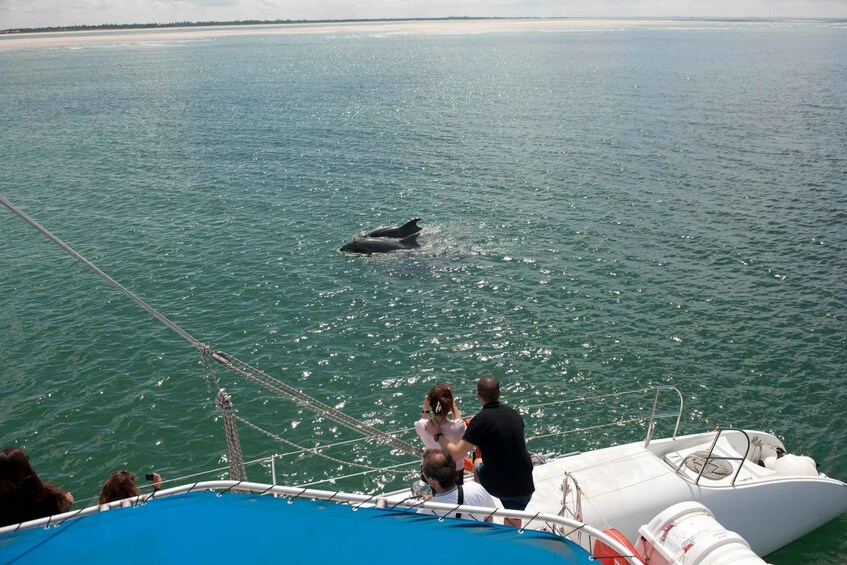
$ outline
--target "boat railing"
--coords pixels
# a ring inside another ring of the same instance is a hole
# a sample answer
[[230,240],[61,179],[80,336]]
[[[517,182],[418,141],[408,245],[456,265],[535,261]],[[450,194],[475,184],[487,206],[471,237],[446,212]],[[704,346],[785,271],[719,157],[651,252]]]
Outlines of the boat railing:
[[521,533],[532,524],[536,530],[541,522],[554,534],[566,539],[572,533],[578,532],[600,541],[619,554],[618,558],[631,565],[643,565],[641,560],[617,540],[600,530],[576,520],[557,515],[486,507],[438,503],[410,497],[398,501],[390,500],[383,495],[369,495],[255,483],[243,481],[228,481],[220,480],[199,482],[179,486],[106,504],[90,506],[79,510],[0,528],[0,535],[41,527],[47,529],[60,527],[68,521],[82,518],[115,508],[144,506],[155,499],[201,491],[217,491],[218,497],[230,492],[283,497],[290,503],[300,500],[318,500],[349,505],[353,511],[366,507],[385,509],[427,509],[443,513],[438,519],[443,522],[444,516],[457,512],[494,518],[511,518],[523,520],[523,526],[519,529]]
[[[684,405],[684,400],[682,394],[676,387],[668,386],[659,386],[655,388],[655,393],[644,446],[647,447],[652,441],[656,426],[656,421],[661,419],[676,418],[676,421],[672,438],[676,439],[680,426]],[[660,394],[664,391],[671,391],[676,393],[679,403],[677,412],[672,411],[658,412]]]
[[[718,427],[716,431],[715,437],[708,451],[707,455],[703,456],[695,453],[687,455],[679,464],[676,470],[677,474],[689,459],[695,459],[702,460],[702,465],[696,478],[693,484],[698,485],[708,463],[713,460],[740,461],[730,484],[734,486],[750,450],[751,442],[750,438],[746,431],[742,429],[733,427]],[[721,436],[724,431],[733,431],[738,432],[746,439],[746,448],[743,456],[739,455],[718,455],[714,454],[715,449]]]
[[[311,447],[297,447],[291,451],[268,454],[251,460],[244,460],[243,464],[251,475],[257,466],[261,466],[272,484],[278,484],[278,460],[304,455],[325,456],[321,453],[332,449],[348,447],[353,444],[368,441],[369,437],[360,437]],[[406,474],[421,462],[418,458],[393,465],[380,464],[377,469],[360,465],[364,470],[356,470],[346,475],[321,478],[297,486],[308,487],[379,473]],[[519,411],[526,416],[535,410],[568,404],[576,404],[591,401],[601,402],[610,399],[652,391],[658,395],[655,387],[622,391],[591,396],[586,396],[518,406]],[[646,422],[646,414],[603,423],[567,429],[560,429],[527,435],[528,444],[540,439],[593,432],[604,428],[617,427]],[[165,479],[162,484],[180,484],[205,477],[210,480],[221,479],[231,471],[231,465]],[[410,426],[386,432],[391,435],[414,434],[414,427]],[[245,424],[266,435],[272,435],[239,417],[239,424]],[[656,414],[655,401],[652,421],[663,417],[663,414]],[[672,387],[659,387],[666,390],[674,390],[681,397],[679,391]],[[681,414],[681,405],[680,413],[674,412],[673,415],[678,417],[677,428]],[[346,462],[326,457],[338,463]]]
[[[648,445],[652,437],[658,419],[673,417],[677,419],[673,437],[678,433],[683,407],[682,395],[676,387],[661,386],[634,390],[620,391],[605,394],[558,400],[519,406],[520,413],[528,415],[535,410],[567,404],[576,404],[591,401],[600,401],[653,391],[654,399],[651,414],[649,420]],[[360,442],[367,441],[368,437],[361,437],[310,447],[299,447],[289,452],[273,453],[251,460],[243,461],[243,465],[249,469],[261,466],[272,484],[278,484],[278,460],[294,456],[308,455],[323,456],[322,453],[333,448],[344,447]],[[567,429],[558,429],[543,433],[527,434],[527,444],[542,439],[597,431],[602,428],[617,427],[643,422],[647,419],[646,414],[597,424]],[[357,470],[345,475],[327,477],[298,485],[302,487],[309,487],[379,473],[404,474],[420,463],[418,459],[391,465],[379,465],[378,469],[364,466],[364,470]],[[162,483],[180,484],[203,477],[222,479],[232,468],[222,467],[168,479]],[[663,391],[674,391],[679,399],[678,411],[657,413],[660,395]],[[415,432],[413,427],[406,427],[388,432],[391,436]],[[255,427],[242,418],[238,418],[240,423]],[[267,435],[266,431],[254,428]],[[335,459],[339,463],[345,462]]]
[[[576,476],[570,472],[565,471],[561,488],[562,492],[562,506],[559,515],[564,517],[566,513],[570,513],[574,520],[578,522],[583,522],[582,499],[582,491],[579,486]],[[581,532],[576,532],[576,536],[575,541],[580,544],[582,543],[582,537]],[[572,496],[572,503],[569,505],[569,495]],[[556,533],[564,534],[562,531]]]
[[[650,443],[658,420],[676,416],[675,438],[679,429],[683,407],[683,396],[677,388],[669,386],[661,386],[635,390],[621,391],[599,395],[566,399],[519,406],[519,410],[526,416],[535,410],[566,404],[574,404],[589,401],[600,401],[652,391],[654,397],[649,421],[646,445]],[[305,455],[310,455],[326,457],[323,453],[334,448],[344,448],[356,443],[367,441],[367,436],[309,447],[297,447],[291,451],[272,453],[250,460],[244,460],[243,464],[251,475],[257,472],[265,475],[271,484],[278,484],[279,460]],[[381,464],[377,467],[354,465],[361,468],[344,475],[320,478],[297,485],[301,487],[309,487],[366,476],[377,473],[389,473],[395,475],[407,474],[421,463],[419,459],[403,461],[392,465]],[[526,435],[528,444],[540,439],[591,432],[610,427],[620,427],[646,421],[647,415],[643,414],[614,421],[562,430],[558,429],[544,433]],[[201,480],[220,480],[231,473],[233,467],[229,466],[210,469],[181,476],[166,478],[162,483],[172,485]],[[677,411],[658,412],[662,393],[666,396],[669,391],[675,392],[680,404]],[[399,435],[414,432],[413,426],[389,431],[389,435]],[[239,423],[254,427],[252,423],[248,422],[242,418],[237,418]],[[346,462],[327,457],[338,463]],[[263,471],[254,471],[258,467],[262,467]],[[266,431],[255,428],[263,433],[267,435]],[[292,442],[285,442],[292,447]]]
[[[654,401],[649,421],[648,444],[652,437],[657,420],[673,416],[677,418],[674,436],[676,436],[680,423],[683,404],[682,395],[676,387],[662,386],[660,387],[623,391],[586,397],[573,398],[520,406],[521,413],[528,414],[533,410],[565,404],[604,400],[653,391]],[[271,484],[278,484],[279,460],[305,455],[319,455],[323,452],[335,448],[344,448],[356,443],[367,441],[367,436],[309,447],[297,447],[293,450],[268,454],[254,459],[242,461],[251,475],[257,472],[265,475]],[[345,475],[320,478],[297,486],[301,487],[310,487],[349,479],[358,478],[376,473],[388,473],[396,475],[407,474],[420,464],[420,459],[402,461],[393,465],[380,464],[378,468],[372,468],[362,465]],[[609,427],[618,427],[645,421],[648,417],[644,414],[629,418],[605,423],[532,435],[528,434],[527,442],[552,437],[583,433]],[[173,485],[202,480],[221,480],[232,471],[231,465],[209,469],[180,476],[165,478],[161,483]],[[679,408],[677,412],[658,413],[660,394],[675,391],[679,400]],[[407,427],[387,432],[392,435],[413,433],[414,427]],[[240,423],[251,425],[242,418],[238,418]],[[96,498],[80,499],[94,502]],[[258,467],[262,467],[263,471],[254,471]],[[334,460],[340,463],[344,461]]]

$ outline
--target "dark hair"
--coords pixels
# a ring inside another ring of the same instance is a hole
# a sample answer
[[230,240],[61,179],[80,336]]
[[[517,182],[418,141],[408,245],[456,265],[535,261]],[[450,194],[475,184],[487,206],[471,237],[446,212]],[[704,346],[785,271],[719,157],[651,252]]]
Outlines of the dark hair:
[[136,484],[136,475],[128,471],[124,470],[115,472],[106,480],[101,490],[98,503],[103,504],[139,495],[140,493]]
[[485,403],[497,401],[500,396],[500,384],[492,375],[485,375],[478,380],[477,389],[478,394]]
[[428,391],[428,399],[430,407],[436,415],[437,414],[446,415],[452,412],[453,400],[453,394],[450,386],[446,384],[438,384]]
[[70,503],[61,489],[53,484],[41,481],[32,467],[28,457],[22,448],[5,448],[0,454],[0,527],[45,517],[67,511]]
[[448,451],[444,449],[428,449],[424,451],[422,469],[424,476],[435,480],[443,489],[449,489],[455,485],[457,476],[455,463],[452,457]]

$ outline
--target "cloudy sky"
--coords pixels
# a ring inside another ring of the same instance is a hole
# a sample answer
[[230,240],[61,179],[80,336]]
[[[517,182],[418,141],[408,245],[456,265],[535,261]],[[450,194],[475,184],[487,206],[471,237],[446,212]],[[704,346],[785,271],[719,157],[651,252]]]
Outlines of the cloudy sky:
[[389,18],[465,16],[538,17],[686,17],[847,17],[847,0],[516,0],[0,0],[0,29],[53,26],[192,21],[220,21],[239,20]]

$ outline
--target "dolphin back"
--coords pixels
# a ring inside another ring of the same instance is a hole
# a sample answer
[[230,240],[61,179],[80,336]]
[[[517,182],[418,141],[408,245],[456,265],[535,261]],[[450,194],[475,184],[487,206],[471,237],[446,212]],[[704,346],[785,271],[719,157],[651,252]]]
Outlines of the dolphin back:
[[369,255],[375,253],[384,253],[399,250],[413,249],[421,247],[417,240],[419,233],[414,233],[400,240],[365,237],[352,240],[340,248],[340,251],[346,252],[361,253]]
[[412,234],[420,232],[423,229],[416,224],[421,218],[417,218],[409,221],[401,226],[392,228],[384,228],[378,229],[366,234],[366,237],[385,237],[398,239],[402,239]]

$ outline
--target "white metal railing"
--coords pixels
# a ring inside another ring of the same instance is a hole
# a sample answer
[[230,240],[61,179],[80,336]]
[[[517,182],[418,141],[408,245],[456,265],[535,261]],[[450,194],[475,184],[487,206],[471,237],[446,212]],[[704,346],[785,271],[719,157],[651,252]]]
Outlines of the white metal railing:
[[[678,433],[684,407],[684,402],[682,394],[676,387],[668,386],[660,386],[655,388],[655,395],[648,427],[647,435],[644,446],[647,447],[650,443],[655,432],[656,420],[676,417],[676,422],[673,434],[672,439],[676,439]],[[662,391],[672,391],[677,394],[679,401],[678,412],[657,412],[659,398]]]
[[[278,483],[276,460],[295,455],[316,451],[321,451],[341,446],[367,441],[372,438],[361,437],[307,448],[301,448],[282,453],[275,453],[244,462],[248,468],[255,468],[256,464],[268,467],[269,480],[273,485]],[[564,404],[602,400],[651,391],[655,391],[658,399],[659,389],[676,391],[681,400],[681,393],[674,387],[652,387],[591,396],[586,396],[529,405],[518,406],[519,411],[526,415],[530,410]],[[643,415],[624,419],[620,419],[605,423],[533,435],[526,437],[527,443],[540,439],[588,432],[610,427],[620,427],[645,421],[648,416]],[[411,461],[391,466],[381,465],[379,469],[360,471],[341,476],[334,476],[305,483],[299,486],[312,486],[377,473],[391,472],[395,474],[409,472],[406,470],[419,462]],[[229,468],[223,467],[163,480],[163,484],[179,484],[205,476],[225,474]],[[395,429],[387,433],[394,435],[414,431],[413,427]],[[655,414],[656,402],[654,401],[653,414],[650,422],[663,417],[663,414]],[[675,435],[680,422],[682,406],[679,415],[675,411],[673,415],[678,417]]]
[[486,507],[438,503],[409,498],[398,501],[391,501],[383,495],[368,495],[294,487],[289,487],[242,481],[205,481],[175,487],[106,504],[91,506],[79,510],[0,528],[0,536],[26,529],[60,527],[66,522],[124,506],[142,506],[156,499],[199,491],[219,491],[218,496],[233,491],[241,493],[245,491],[260,495],[273,495],[285,497],[291,501],[301,499],[330,501],[350,505],[354,511],[362,507],[419,509],[423,508],[450,513],[457,512],[495,517],[522,519],[525,525],[518,531],[522,532],[532,524],[554,524],[561,529],[570,529],[570,533],[579,532],[602,542],[618,554],[620,559],[631,565],[643,565],[642,561],[616,539],[593,527],[576,520],[557,515]]
[[[749,435],[745,430],[733,427],[718,427],[713,441],[706,456],[702,456],[695,454],[690,454],[684,458],[676,468],[676,473],[679,474],[682,468],[688,460],[701,460],[702,465],[694,482],[695,485],[699,485],[700,480],[704,473],[709,462],[715,460],[740,461],[730,485],[734,485],[749,454],[751,442]],[[733,431],[738,432],[746,439],[746,446],[744,455],[715,455],[714,451],[722,434],[725,431]]]

